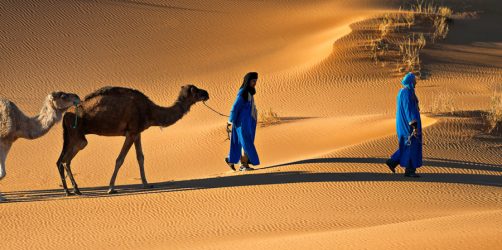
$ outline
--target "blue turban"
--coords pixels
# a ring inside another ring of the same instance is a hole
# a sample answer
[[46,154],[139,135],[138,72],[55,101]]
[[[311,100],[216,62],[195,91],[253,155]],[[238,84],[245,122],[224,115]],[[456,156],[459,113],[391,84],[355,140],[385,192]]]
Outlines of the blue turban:
[[414,88],[414,83],[416,79],[416,77],[412,72],[408,72],[404,77],[401,83],[407,88],[411,89],[412,91]]

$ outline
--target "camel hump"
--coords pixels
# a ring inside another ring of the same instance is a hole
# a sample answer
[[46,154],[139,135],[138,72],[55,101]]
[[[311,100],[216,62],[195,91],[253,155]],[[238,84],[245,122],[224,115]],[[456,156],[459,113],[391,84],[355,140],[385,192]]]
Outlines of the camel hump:
[[149,99],[148,97],[138,90],[127,88],[121,87],[107,86],[99,89],[87,95],[84,99],[85,101],[91,99],[95,97],[102,96],[114,95],[125,96],[129,95],[138,96],[144,98]]
[[10,135],[15,131],[15,125],[18,120],[19,119],[23,117],[23,116],[16,104],[11,101],[7,99],[3,98],[0,97],[0,138],[4,138],[9,136]]
[[9,100],[5,98],[1,98],[0,96],[0,107],[9,107],[14,105],[14,103]]
[[16,105],[16,104],[9,100],[4,98],[0,98],[0,112],[1,114],[7,116],[12,112],[16,110],[18,110],[18,108]]

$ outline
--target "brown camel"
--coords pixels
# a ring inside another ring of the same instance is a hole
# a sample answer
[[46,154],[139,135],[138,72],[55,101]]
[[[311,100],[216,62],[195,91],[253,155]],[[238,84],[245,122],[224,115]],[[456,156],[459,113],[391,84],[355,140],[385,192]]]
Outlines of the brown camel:
[[[58,168],[64,189],[67,195],[71,195],[67,187],[64,171],[66,170],[74,189],[75,194],[81,194],[72,174],[70,164],[75,155],[87,145],[86,134],[95,134],[105,136],[126,136],[125,141],[115,164],[115,169],[110,181],[109,194],[116,193],[114,187],[117,174],[130,148],[134,143],[142,181],[145,188],[153,187],[147,183],[144,171],[144,157],[141,144],[141,132],[152,126],[166,127],[173,124],[184,116],[196,102],[209,100],[208,92],[190,84],[182,87],[176,102],[171,107],[162,107],[155,104],[146,96],[137,90],[119,87],[104,87],[88,95],[80,104],[76,112],[75,108],[70,109],[63,117],[64,143],[62,152],[57,162]],[[75,115],[77,115],[77,125],[74,129]]]

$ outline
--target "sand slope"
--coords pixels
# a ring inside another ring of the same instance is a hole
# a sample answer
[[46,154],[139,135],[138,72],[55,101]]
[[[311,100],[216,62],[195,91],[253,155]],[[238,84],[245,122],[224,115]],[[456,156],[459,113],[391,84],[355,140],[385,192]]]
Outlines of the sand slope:
[[417,92],[423,111],[429,111],[441,92],[454,101],[457,113],[440,116],[424,114],[425,137],[423,178],[414,180],[391,174],[383,163],[396,147],[393,116],[400,77],[389,67],[372,64],[364,48],[368,33],[376,27],[372,17],[396,7],[395,1],[362,0],[354,1],[149,1],[102,0],[98,1],[23,1],[0,2],[0,59],[0,95],[15,101],[24,112],[35,115],[46,94],[55,89],[74,92],[82,96],[104,85],[116,85],[138,88],[158,104],[169,105],[175,98],[181,84],[192,83],[209,91],[211,106],[224,112],[229,110],[242,76],[251,69],[261,72],[256,99],[260,111],[272,108],[284,119],[281,124],[258,129],[256,143],[263,163],[256,172],[232,173],[222,161],[229,147],[224,128],[226,120],[198,104],[178,123],[166,129],[151,128],[142,135],[147,177],[156,187],[150,190],[142,190],[134,152],[130,152],[117,178],[118,195],[108,196],[105,191],[124,138],[88,136],[89,145],[72,162],[73,171],[84,195],[80,197],[64,197],[55,163],[63,146],[60,123],[45,136],[35,141],[20,140],[13,146],[7,162],[7,177],[0,182],[0,191],[10,202],[0,204],[1,249],[52,248],[70,247],[80,249],[216,249],[239,248],[262,249],[359,249],[363,248],[380,249],[493,249],[501,244],[502,200],[502,139],[483,134],[479,110],[486,110],[492,90],[502,82],[501,38],[496,33],[480,35],[479,30],[490,29],[500,17],[498,1],[465,1],[469,8],[484,11],[480,19],[456,21],[447,40],[424,51],[423,58],[433,77],[421,82]]

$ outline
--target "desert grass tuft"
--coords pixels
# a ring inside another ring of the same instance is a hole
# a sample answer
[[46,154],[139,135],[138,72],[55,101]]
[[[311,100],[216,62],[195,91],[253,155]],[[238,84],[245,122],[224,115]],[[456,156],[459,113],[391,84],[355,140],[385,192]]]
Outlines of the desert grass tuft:
[[452,114],[456,111],[454,99],[452,93],[451,93],[447,91],[442,91],[432,97],[432,101],[430,104],[430,111],[431,113],[440,114]]
[[367,41],[369,41],[368,45],[366,46],[367,48],[370,52],[370,58],[376,63],[380,62],[381,57],[385,55],[389,50],[389,44],[387,40],[385,39],[379,38],[375,39],[370,37],[368,37]]
[[409,72],[413,72],[418,75],[422,74],[421,73],[421,69],[420,52],[426,45],[426,41],[425,36],[421,33],[417,34],[414,34],[400,44],[399,45],[400,50],[401,60],[398,64],[398,71],[402,73]]
[[[411,6],[410,10],[403,10],[401,7],[397,13],[390,13],[378,19],[379,21],[377,29],[378,37],[374,38],[368,38],[368,42],[366,47],[369,51],[371,60],[377,64],[381,61],[383,66],[387,64],[384,59],[396,61],[396,70],[400,73],[414,72],[422,78],[426,78],[426,73],[422,72],[420,53],[428,42],[433,44],[438,41],[446,38],[449,31],[449,24],[454,12],[450,8],[437,5],[434,0],[416,0]],[[384,57],[389,51],[392,58]],[[399,58],[395,58],[397,54]]]
[[431,39],[433,43],[439,39],[445,39],[449,31],[449,26],[448,24],[450,19],[452,15],[452,10],[446,7],[439,7],[437,12],[435,16],[433,18],[433,33],[432,31]]
[[415,23],[415,14],[412,12],[407,12],[402,14],[404,22],[409,30]]
[[396,22],[392,15],[388,14],[386,14],[382,20],[379,26],[379,30],[381,33],[381,38],[384,38],[396,28]]
[[490,107],[485,118],[487,122],[488,130],[490,133],[494,133],[501,134],[502,132],[502,92],[501,90],[497,90],[492,94],[490,102]]
[[272,110],[272,108],[269,109],[269,110],[262,112],[260,112],[258,120],[259,120],[258,123],[259,123],[261,127],[265,127],[280,123],[281,121],[281,120],[277,113]]

